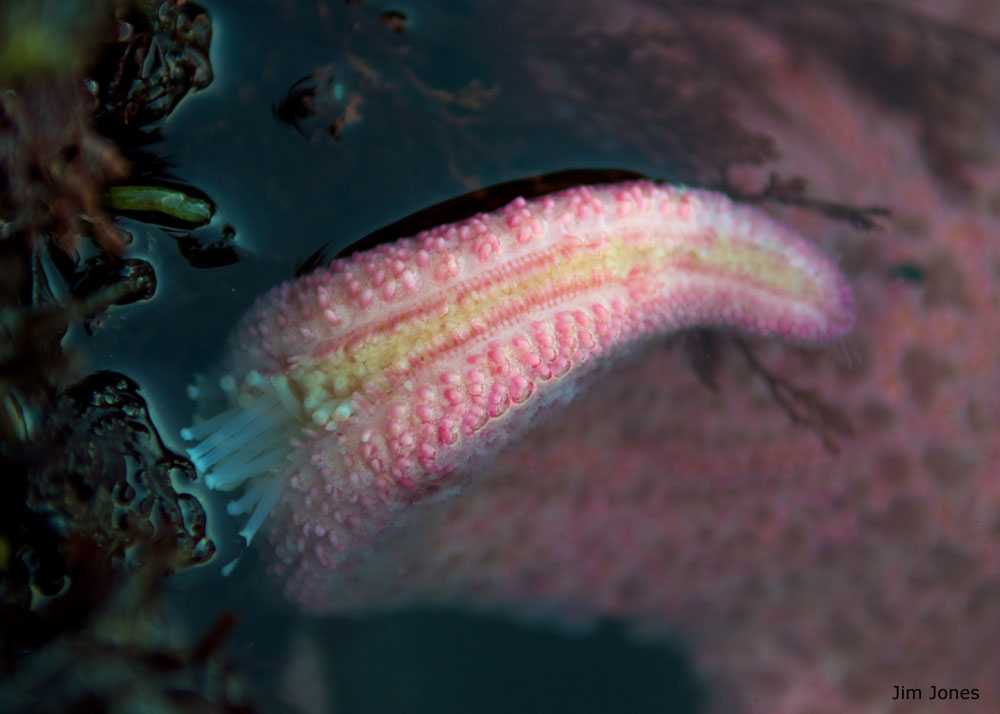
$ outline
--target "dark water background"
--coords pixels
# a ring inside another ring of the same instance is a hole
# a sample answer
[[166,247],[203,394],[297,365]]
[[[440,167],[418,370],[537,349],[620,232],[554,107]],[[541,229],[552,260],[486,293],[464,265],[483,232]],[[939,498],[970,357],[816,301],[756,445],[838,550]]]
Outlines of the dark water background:
[[[200,235],[217,235],[225,223],[235,227],[238,263],[210,269],[195,269],[184,260],[169,234],[157,226],[121,219],[135,239],[130,254],[151,260],[159,282],[154,299],[109,311],[92,337],[76,334],[73,342],[85,351],[91,369],[115,369],[138,380],[167,444],[180,451],[177,429],[189,423],[191,406],[184,391],[193,374],[210,366],[222,352],[228,331],[259,293],[293,275],[295,266],[328,241],[332,252],[411,212],[478,187],[535,174],[577,167],[622,167],[669,179],[674,167],[624,133],[602,134],[578,108],[548,99],[529,79],[522,61],[528,45],[504,2],[448,2],[395,4],[205,1],[213,22],[213,85],[186,99],[161,127],[163,138],[152,150],[171,161],[173,176],[207,193],[217,205],[216,216]],[[616,623],[598,623],[588,632],[568,633],[548,626],[516,624],[503,615],[416,611],[354,619],[300,617],[276,594],[251,553],[229,579],[218,576],[219,561],[172,581],[178,626],[201,632],[221,611],[234,610],[240,622],[229,648],[261,694],[261,710],[275,706],[266,693],[278,691],[302,642],[293,635],[306,631],[320,646],[310,656],[320,677],[333,711],[538,712],[695,712],[700,693],[678,644],[634,642]],[[330,64],[345,94],[361,95],[360,121],[344,125],[335,139],[326,129],[344,106],[327,92],[325,109],[301,122],[301,133],[272,113],[296,80]],[[406,29],[396,34],[378,19],[389,9],[405,13]],[[450,99],[477,79],[470,92],[488,95],[476,109]],[[216,504],[212,514],[220,547],[233,536]],[[594,113],[615,111],[613,105],[592,107]]]

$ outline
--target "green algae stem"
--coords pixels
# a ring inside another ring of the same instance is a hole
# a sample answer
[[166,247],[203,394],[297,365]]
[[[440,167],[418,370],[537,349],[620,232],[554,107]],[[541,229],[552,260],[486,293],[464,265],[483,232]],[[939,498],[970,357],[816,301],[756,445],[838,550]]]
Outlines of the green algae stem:
[[121,211],[145,211],[159,213],[184,222],[200,225],[207,223],[212,218],[213,206],[209,201],[185,193],[178,189],[160,186],[131,186],[116,186],[109,188],[105,195],[104,202],[108,208]]

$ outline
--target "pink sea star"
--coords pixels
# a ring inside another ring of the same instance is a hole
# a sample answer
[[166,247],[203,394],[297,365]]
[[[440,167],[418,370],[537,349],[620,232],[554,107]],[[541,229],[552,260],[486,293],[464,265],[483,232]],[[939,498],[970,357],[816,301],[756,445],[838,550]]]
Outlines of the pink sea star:
[[340,572],[353,581],[364,568],[372,545],[434,513],[416,505],[439,502],[474,479],[498,448],[518,438],[540,415],[570,400],[587,377],[615,356],[658,335],[693,325],[714,324],[801,341],[826,340],[844,333],[852,326],[851,295],[842,276],[821,253],[759,211],[735,204],[719,194],[639,182],[573,189],[528,202],[519,198],[499,211],[441,227],[356,255],[275,289],[260,300],[237,331],[222,386],[232,407],[184,434],[203,441],[189,452],[211,487],[227,489],[249,481],[245,495],[230,503],[230,513],[253,512],[242,534],[249,541],[277,503],[267,528],[279,558],[273,570],[287,580],[287,593],[312,611],[342,610],[369,588],[343,587]]

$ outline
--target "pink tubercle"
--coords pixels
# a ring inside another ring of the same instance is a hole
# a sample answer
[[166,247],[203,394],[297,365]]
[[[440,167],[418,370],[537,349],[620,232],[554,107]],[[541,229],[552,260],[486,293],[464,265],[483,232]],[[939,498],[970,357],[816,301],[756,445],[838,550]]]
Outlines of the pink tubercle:
[[[332,263],[326,268],[275,288],[259,300],[236,331],[226,365],[233,418],[250,409],[273,421],[280,453],[269,459],[255,446],[192,450],[197,465],[230,488],[241,465],[259,458],[267,469],[246,479],[274,503],[263,527],[274,555],[272,570],[286,581],[288,594],[309,610],[337,609],[334,588],[375,549],[386,534],[433,516],[432,504],[459,492],[503,446],[521,437],[539,415],[569,400],[597,368],[655,335],[695,326],[717,326],[799,342],[824,342],[845,334],[853,324],[851,292],[844,277],[820,250],[763,212],[714,193],[643,182],[579,188],[532,200],[518,199],[502,209],[443,226]],[[268,479],[267,489],[253,480]]]

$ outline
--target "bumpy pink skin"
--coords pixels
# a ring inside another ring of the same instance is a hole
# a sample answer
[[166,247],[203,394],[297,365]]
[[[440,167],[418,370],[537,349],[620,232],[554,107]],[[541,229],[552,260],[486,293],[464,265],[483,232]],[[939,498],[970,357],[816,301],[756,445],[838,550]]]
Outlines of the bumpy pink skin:
[[[801,342],[830,339],[846,332],[853,322],[850,293],[842,276],[822,253],[756,209],[736,205],[722,195],[639,182],[605,187],[584,187],[530,201],[519,199],[504,208],[335,262],[329,268],[280,286],[259,301],[237,332],[229,368],[238,377],[253,368],[266,375],[289,374],[307,359],[322,362],[360,354],[372,340],[398,346],[397,329],[449,312],[458,318],[449,330],[406,343],[397,363],[365,383],[351,401],[353,416],[327,429],[311,427],[298,444],[282,499],[264,528],[276,553],[271,571],[285,581],[287,594],[309,611],[344,611],[372,605],[375,591],[393,591],[407,583],[398,577],[399,543],[437,514],[448,498],[487,469],[498,450],[520,437],[536,416],[574,397],[583,378],[615,356],[649,339],[689,325],[724,325]],[[739,256],[760,262],[758,273],[731,264],[730,251],[702,260],[695,252],[716,250],[724,237],[741,245]],[[494,288],[512,289],[471,318],[462,317],[463,305]],[[670,247],[665,256],[630,262],[616,273],[611,264],[637,247],[653,251]],[[806,276],[811,283],[804,295],[784,286],[785,277]],[[539,280],[515,290],[515,280]],[[564,271],[576,259],[586,267]]]

